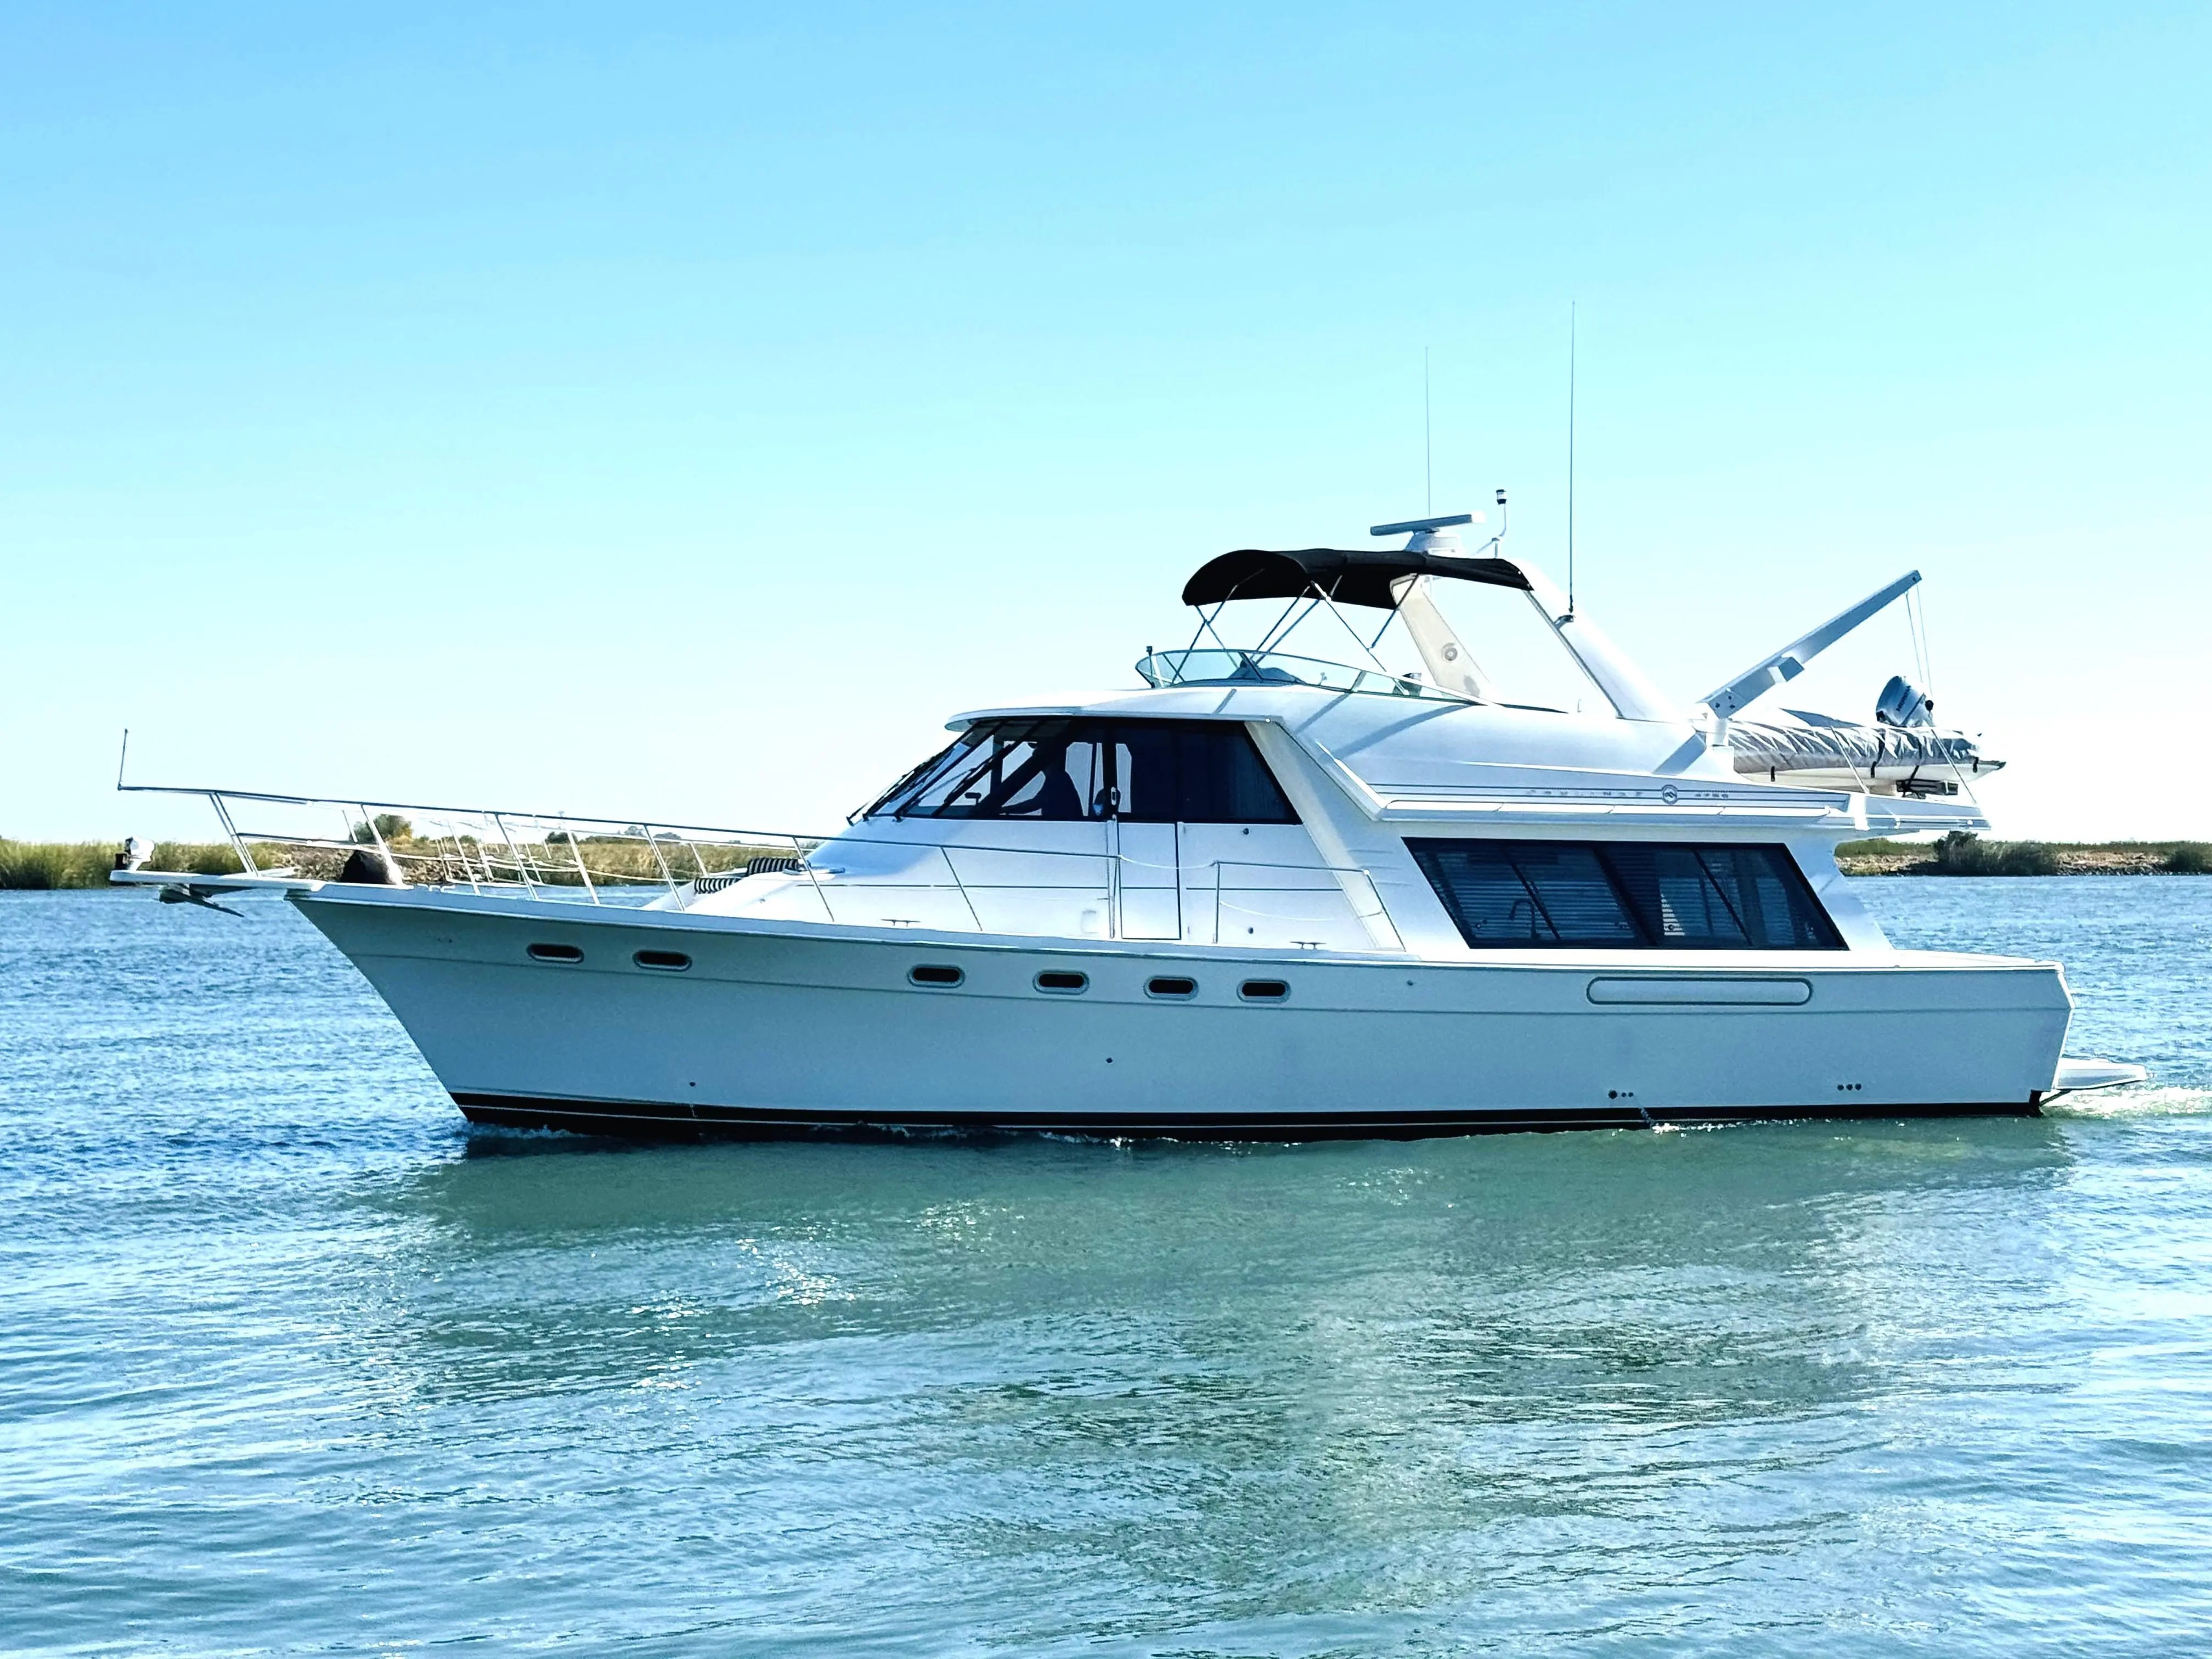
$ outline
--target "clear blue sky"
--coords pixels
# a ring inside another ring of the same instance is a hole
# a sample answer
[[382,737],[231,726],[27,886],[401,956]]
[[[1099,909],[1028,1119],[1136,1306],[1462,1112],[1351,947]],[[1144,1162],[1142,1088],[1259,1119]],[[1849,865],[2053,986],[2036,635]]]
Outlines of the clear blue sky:
[[[780,826],[831,821],[936,743],[945,714],[1073,687],[1127,684],[1137,651],[1182,629],[1182,577],[1225,547],[1335,542],[1422,507],[1421,355],[1433,353],[1438,509],[1514,492],[1513,550],[1556,565],[1564,532],[1566,314],[1582,319],[1578,541],[1583,605],[1686,697],[1909,566],[1926,570],[1938,700],[2014,763],[1985,793],[2008,833],[2212,835],[2203,755],[2212,383],[2212,13],[2203,8],[1194,8],[1089,9],[184,8],[0,7],[0,833],[36,838],[203,827],[109,792],[117,729],[130,724],[139,776]],[[1859,714],[1905,651],[1894,628],[1818,669],[1829,707]]]

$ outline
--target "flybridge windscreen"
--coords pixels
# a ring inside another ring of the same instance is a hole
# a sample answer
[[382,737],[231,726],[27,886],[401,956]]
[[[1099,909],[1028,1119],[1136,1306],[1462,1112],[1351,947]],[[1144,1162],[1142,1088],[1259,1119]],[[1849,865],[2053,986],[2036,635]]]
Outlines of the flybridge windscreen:
[[1134,822],[1284,823],[1298,821],[1243,725],[1230,721],[1040,719],[985,722],[890,790],[869,810],[867,817],[1019,819],[1044,822],[1117,818]]
[[1419,579],[1377,627],[1376,611],[1331,605],[1311,594],[1288,603],[1269,599],[1212,619],[1212,633],[1225,662],[1236,659],[1231,642],[1264,651],[1287,665],[1286,678],[1302,678],[1310,671],[1295,659],[1373,668],[1385,685],[1395,678],[1484,702],[1565,713],[1611,714],[1613,707],[1546,620],[1528,591],[1517,586]]
[[[1436,581],[1430,586],[1430,596],[1489,686],[1489,700],[1509,705],[1551,709],[1568,713],[1610,714],[1613,708],[1525,593],[1506,588]],[[1387,658],[1395,650],[1410,659],[1405,642],[1386,636],[1382,648]]]
[[1420,838],[1409,838],[1408,847],[1469,945],[1475,948],[1842,949],[1844,943],[1787,850],[1778,846]]

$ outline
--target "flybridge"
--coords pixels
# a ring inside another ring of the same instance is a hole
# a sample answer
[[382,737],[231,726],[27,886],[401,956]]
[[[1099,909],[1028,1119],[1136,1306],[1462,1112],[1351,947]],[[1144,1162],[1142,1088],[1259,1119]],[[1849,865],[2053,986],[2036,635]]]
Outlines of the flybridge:
[[[1208,562],[1185,584],[1183,600],[1200,611],[1200,625],[1184,659],[1210,634],[1218,648],[1255,659],[1239,669],[1256,677],[1302,681],[1307,657],[1279,658],[1280,644],[1303,623],[1322,611],[1334,615],[1380,678],[1350,690],[1422,688],[1467,702],[1493,703],[1509,700],[1435,603],[1433,587],[1439,579],[1519,591],[1621,719],[1674,721],[1681,717],[1667,698],[1595,624],[1578,616],[1537,568],[1499,555],[1504,526],[1470,556],[1453,530],[1483,521],[1478,514],[1460,514],[1372,526],[1371,535],[1408,535],[1401,549],[1238,550]],[[1222,638],[1216,625],[1225,605],[1243,599],[1288,599],[1290,605],[1255,646],[1241,651]],[[1393,672],[1375,653],[1393,623],[1401,623],[1423,665],[1418,672]],[[1166,659],[1149,654],[1140,671],[1152,684],[1199,684],[1171,653]],[[1371,641],[1343,615],[1346,605],[1392,613]]]
[[[1800,676],[1814,659],[1910,592],[1922,579],[1911,571],[1723,683],[1696,705],[1703,718],[1692,723],[1595,624],[1580,614],[1532,563],[1503,556],[1504,527],[1471,552],[1455,532],[1484,521],[1480,514],[1462,513],[1372,526],[1371,535],[1407,537],[1399,548],[1238,549],[1206,562],[1184,584],[1182,599],[1200,613],[1198,631],[1183,651],[1147,653],[1137,668],[1149,685],[1297,684],[1332,690],[1480,705],[1516,703],[1437,605],[1438,583],[1458,582],[1519,592],[1620,720],[1695,724],[1706,747],[1729,752],[1739,772],[1881,793],[1956,793],[1962,778],[1999,769],[1967,736],[1933,732],[1930,702],[1901,678],[1892,682],[1872,726],[1788,710],[1790,724],[1741,726],[1737,717],[1767,692]],[[1283,648],[1300,626],[1327,616],[1340,623],[1365,663],[1335,662]],[[1252,645],[1235,645],[1219,631],[1226,606],[1249,600],[1287,602]],[[1420,660],[1420,669],[1391,667],[1376,651],[1398,624]],[[1371,638],[1346,615],[1348,610],[1389,613]]]

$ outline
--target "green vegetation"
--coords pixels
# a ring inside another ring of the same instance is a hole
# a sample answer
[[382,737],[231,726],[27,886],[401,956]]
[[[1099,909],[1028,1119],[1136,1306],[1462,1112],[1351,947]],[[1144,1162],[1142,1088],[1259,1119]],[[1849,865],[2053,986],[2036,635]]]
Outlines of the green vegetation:
[[1854,875],[1948,875],[2011,876],[2091,874],[2212,873],[2212,843],[2196,842],[2125,842],[2087,843],[1986,841],[1969,833],[1954,832],[1930,844],[1876,839],[1844,842],[1836,850],[1844,872]]
[[1935,848],[1937,873],[1950,875],[2023,877],[2055,875],[2060,872],[2056,850],[2050,844],[2035,842],[1984,842],[1976,834],[1954,830],[1942,836]]
[[[26,843],[0,838],[0,890],[39,890],[105,886],[116,860],[117,842],[56,843]],[[242,867],[228,843],[157,842],[149,864],[154,868],[201,874],[231,874]]]
[[100,843],[24,844],[0,839],[0,889],[39,890],[89,886],[105,880],[105,872],[112,866],[113,848]]
[[409,819],[394,813],[377,814],[368,822],[356,823],[352,827],[351,838],[357,844],[374,845],[380,838],[386,844],[413,838],[413,828]]

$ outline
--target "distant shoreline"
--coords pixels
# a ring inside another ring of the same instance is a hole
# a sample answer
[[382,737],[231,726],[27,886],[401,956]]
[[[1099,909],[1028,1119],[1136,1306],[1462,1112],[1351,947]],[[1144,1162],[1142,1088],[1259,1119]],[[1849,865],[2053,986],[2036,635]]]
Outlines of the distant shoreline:
[[2200,841],[2114,842],[2098,843],[1984,840],[1970,835],[1953,834],[1936,842],[1918,843],[1879,839],[1843,842],[1836,849],[1839,867],[1849,876],[2036,876],[2192,874],[2212,873],[2212,842]]
[[[1849,877],[2212,874],[2212,842],[2185,841],[2087,843],[1985,841],[1969,836],[1954,836],[1936,843],[1911,843],[1878,839],[1844,842],[1837,849],[1839,866]],[[106,888],[120,842],[38,843],[0,839],[0,890],[58,890]],[[161,842],[147,862],[150,869],[212,875],[235,872],[240,866],[229,845],[223,842]]]

